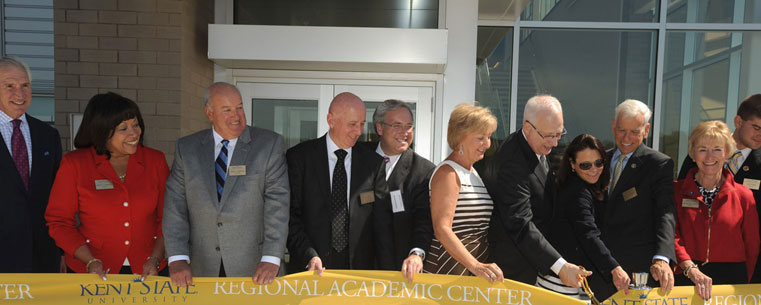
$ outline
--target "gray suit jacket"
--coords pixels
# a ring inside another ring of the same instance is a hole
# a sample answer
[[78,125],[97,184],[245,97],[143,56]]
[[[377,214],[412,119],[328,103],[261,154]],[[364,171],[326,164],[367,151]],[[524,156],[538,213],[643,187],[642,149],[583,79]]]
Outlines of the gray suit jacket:
[[283,137],[273,132],[255,127],[247,127],[238,139],[229,166],[245,165],[245,175],[233,176],[228,174],[221,199],[217,200],[214,170],[214,143],[212,131],[207,129],[177,140],[175,155],[170,175],[167,181],[164,205],[163,225],[167,256],[180,255],[189,255],[193,276],[218,277],[221,259],[223,259],[227,276],[236,277],[251,277],[263,254],[283,258],[288,231],[289,207],[289,185]]

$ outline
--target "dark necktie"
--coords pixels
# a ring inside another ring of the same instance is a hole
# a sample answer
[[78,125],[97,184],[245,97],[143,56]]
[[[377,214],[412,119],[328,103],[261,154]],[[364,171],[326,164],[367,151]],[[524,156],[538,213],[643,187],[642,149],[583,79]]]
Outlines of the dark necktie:
[[339,149],[334,152],[338,158],[334,169],[332,179],[331,202],[331,225],[332,235],[331,246],[339,252],[343,251],[346,247],[348,243],[348,232],[349,222],[347,202],[347,179],[344,161],[348,153],[344,149]]
[[29,166],[28,153],[27,149],[26,142],[20,129],[20,125],[22,121],[18,119],[11,120],[13,125],[12,142],[12,152],[13,160],[20,175],[26,189],[29,190]]
[[226,178],[226,173],[228,161],[228,153],[227,146],[229,142],[228,140],[221,140],[222,145],[223,145],[217,158],[216,157],[215,165],[216,187],[217,191],[218,201],[221,200],[222,195],[225,182]]

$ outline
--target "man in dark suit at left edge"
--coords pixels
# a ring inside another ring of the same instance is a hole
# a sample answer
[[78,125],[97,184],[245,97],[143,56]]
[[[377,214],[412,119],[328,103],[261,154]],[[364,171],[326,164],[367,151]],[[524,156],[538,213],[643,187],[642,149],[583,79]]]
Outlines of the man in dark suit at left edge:
[[20,59],[9,57],[1,57],[0,65],[0,136],[4,142],[0,146],[0,174],[4,181],[0,185],[0,243],[6,250],[0,252],[0,273],[48,273],[59,272],[61,264],[61,253],[50,236],[44,220],[44,214],[53,182],[61,160],[61,141],[57,130],[45,123],[26,114],[31,102],[31,77],[28,67]]

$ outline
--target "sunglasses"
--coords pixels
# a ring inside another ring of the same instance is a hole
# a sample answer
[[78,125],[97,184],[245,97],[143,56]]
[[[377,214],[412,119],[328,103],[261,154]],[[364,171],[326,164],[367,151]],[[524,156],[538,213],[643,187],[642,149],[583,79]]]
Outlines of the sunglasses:
[[582,170],[587,170],[591,169],[593,165],[598,168],[600,168],[604,166],[604,161],[601,159],[597,159],[594,163],[590,162],[583,162],[578,164],[579,168]]

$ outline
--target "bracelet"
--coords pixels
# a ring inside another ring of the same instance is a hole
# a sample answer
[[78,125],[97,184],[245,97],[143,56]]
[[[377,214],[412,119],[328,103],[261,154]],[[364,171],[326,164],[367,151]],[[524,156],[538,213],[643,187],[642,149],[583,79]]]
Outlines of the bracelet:
[[694,262],[693,264],[689,266],[685,269],[683,275],[684,273],[684,276],[689,278],[688,273],[692,268],[696,268],[698,267]]
[[156,261],[156,269],[159,269],[161,263],[161,259],[157,258],[159,257],[152,256],[148,256],[146,259],[146,262],[150,260],[151,259],[156,259],[157,263]]
[[86,265],[86,271],[89,271],[89,267],[92,263],[96,262],[100,262],[102,265],[102,261],[96,258],[93,258],[87,262]]

